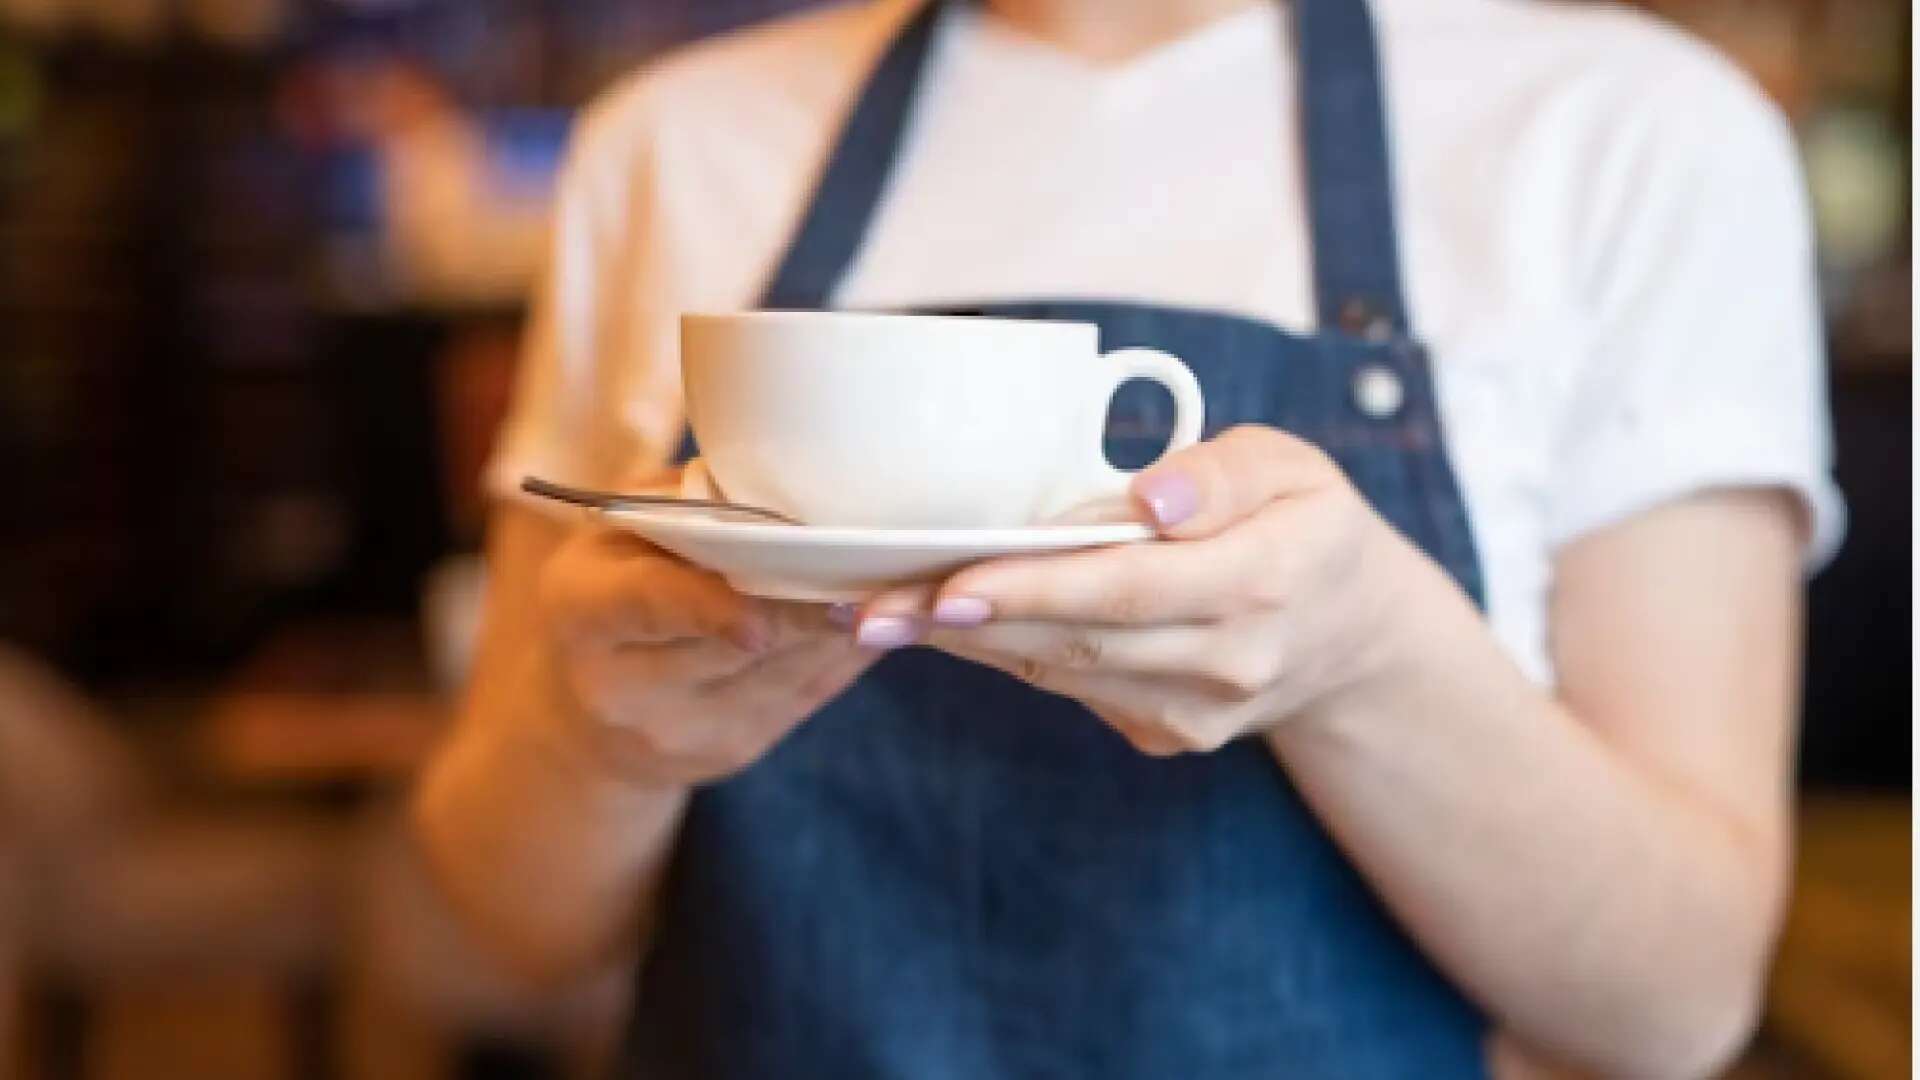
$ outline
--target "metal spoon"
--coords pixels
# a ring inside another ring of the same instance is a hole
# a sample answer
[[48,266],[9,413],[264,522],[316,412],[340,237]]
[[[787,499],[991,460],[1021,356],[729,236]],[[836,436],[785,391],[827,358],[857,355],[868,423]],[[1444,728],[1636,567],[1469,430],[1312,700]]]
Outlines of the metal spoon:
[[666,495],[616,493],[574,487],[531,476],[523,477],[521,488],[528,493],[562,502],[602,510],[614,510],[636,506],[655,506],[706,509],[769,520],[785,524],[800,525],[799,521],[776,511],[759,507],[722,501]]

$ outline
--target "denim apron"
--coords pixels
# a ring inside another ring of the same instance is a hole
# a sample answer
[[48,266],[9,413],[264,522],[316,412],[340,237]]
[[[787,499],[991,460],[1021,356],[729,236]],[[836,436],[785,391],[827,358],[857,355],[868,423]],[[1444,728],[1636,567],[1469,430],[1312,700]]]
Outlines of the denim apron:
[[[640,976],[629,1048],[630,1076],[695,1078],[1020,1078],[1435,1077],[1482,1075],[1484,1019],[1411,943],[1334,845],[1260,740],[1241,740],[1211,755],[1143,757],[1078,704],[933,650],[895,652],[746,772],[694,794],[665,891],[654,946]],[[1184,358],[1206,391],[1208,435],[1239,423],[1273,424],[1325,447],[1380,513],[1480,599],[1477,557],[1440,428],[1426,354],[1412,336],[1400,281],[1376,40],[1365,0],[1294,0],[1319,331],[1309,337],[1235,315],[1118,302],[1037,299],[967,308],[963,313],[1097,323],[1104,349],[1152,345]],[[900,30],[858,100],[762,306],[824,308],[858,251],[900,145],[942,5],[930,2]],[[1163,390],[1131,384],[1115,398],[1108,453],[1121,466],[1141,466],[1163,448],[1173,417]]]

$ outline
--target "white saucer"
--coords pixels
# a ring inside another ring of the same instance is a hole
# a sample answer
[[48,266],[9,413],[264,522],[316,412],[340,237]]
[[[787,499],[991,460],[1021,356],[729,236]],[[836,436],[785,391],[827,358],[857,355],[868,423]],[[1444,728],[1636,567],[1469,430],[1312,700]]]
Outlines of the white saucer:
[[1148,526],[1135,522],[1051,525],[1004,529],[966,530],[889,529],[805,526],[753,521],[693,508],[651,507],[602,512],[605,519],[693,563],[722,574],[741,593],[770,599],[827,603],[859,601],[892,586],[939,579],[965,565],[995,557],[1055,552],[1148,540],[1155,535]]

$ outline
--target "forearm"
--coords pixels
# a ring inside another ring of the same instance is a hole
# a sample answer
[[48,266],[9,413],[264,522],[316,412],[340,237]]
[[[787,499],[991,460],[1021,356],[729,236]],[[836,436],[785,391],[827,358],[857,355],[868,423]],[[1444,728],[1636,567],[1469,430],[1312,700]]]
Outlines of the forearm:
[[491,680],[492,690],[470,702],[458,732],[432,763],[414,796],[416,831],[444,889],[478,934],[527,977],[549,982],[586,974],[629,955],[642,934],[670,856],[687,795],[682,789],[645,789],[615,777],[559,713],[567,707],[542,650],[533,649],[511,679]]
[[1607,1074],[1690,1073],[1707,1069],[1744,1034],[1771,944],[1782,856],[1709,803],[1639,767],[1529,681],[1510,663],[1464,598],[1449,588],[1426,588],[1407,598],[1402,622],[1421,637],[1395,675],[1275,728],[1269,739],[1279,759],[1331,832],[1434,961],[1523,1041]]

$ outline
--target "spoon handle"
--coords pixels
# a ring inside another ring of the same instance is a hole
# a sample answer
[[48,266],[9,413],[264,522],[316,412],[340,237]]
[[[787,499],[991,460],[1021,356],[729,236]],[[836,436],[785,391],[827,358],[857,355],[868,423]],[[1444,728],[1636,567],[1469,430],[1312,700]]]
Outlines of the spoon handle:
[[612,510],[635,506],[652,506],[694,508],[741,514],[789,524],[798,524],[790,517],[769,509],[714,500],[665,495],[618,493],[575,487],[528,475],[521,482],[521,490],[545,498],[600,510]]

